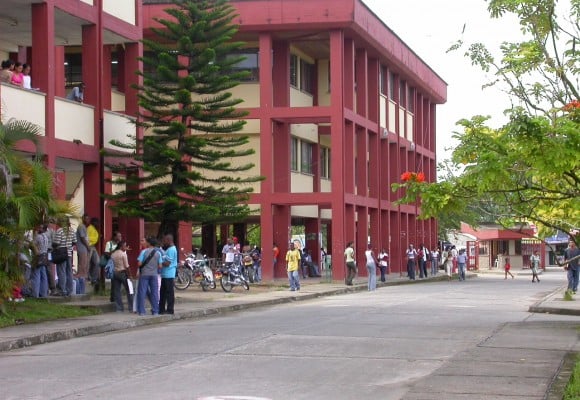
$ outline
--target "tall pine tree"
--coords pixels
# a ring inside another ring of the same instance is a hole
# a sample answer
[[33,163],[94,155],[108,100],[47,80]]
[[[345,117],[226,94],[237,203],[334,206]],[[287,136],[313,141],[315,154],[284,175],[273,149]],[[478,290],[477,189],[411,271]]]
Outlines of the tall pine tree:
[[[236,54],[243,46],[242,42],[232,41],[238,27],[233,24],[234,8],[225,0],[173,0],[174,5],[164,11],[172,18],[157,20],[164,28],[152,30],[156,37],[144,39],[145,54],[143,58],[142,85],[139,89],[139,101],[142,108],[140,123],[145,129],[145,137],[130,145],[113,141],[114,146],[132,150],[134,162],[109,163],[109,168],[122,177],[113,179],[113,183],[125,185],[125,190],[111,196],[120,215],[142,217],[146,220],[160,222],[159,234],[172,233],[176,237],[179,221],[186,221],[202,223],[231,222],[243,219],[250,211],[245,202],[252,190],[249,184],[262,178],[239,173],[250,169],[254,166],[242,159],[255,152],[247,146],[249,138],[239,133],[246,122],[242,119],[246,114],[235,109],[243,100],[233,98],[229,91],[248,73],[234,67],[244,59]],[[128,164],[137,165],[137,173],[125,174]]]

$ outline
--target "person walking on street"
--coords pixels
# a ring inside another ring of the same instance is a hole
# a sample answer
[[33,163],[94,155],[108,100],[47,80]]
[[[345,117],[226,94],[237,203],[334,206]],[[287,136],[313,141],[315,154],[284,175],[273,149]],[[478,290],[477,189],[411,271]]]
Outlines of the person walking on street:
[[387,251],[383,248],[381,252],[380,254],[379,252],[379,266],[381,275],[380,279],[382,283],[386,281],[386,274],[388,266],[388,256],[389,258]]
[[367,272],[368,272],[368,291],[376,291],[376,272],[378,261],[372,247],[371,243],[369,243],[365,252]]
[[290,291],[300,291],[299,268],[301,259],[301,255],[299,250],[295,248],[294,242],[290,242],[290,247],[285,257],[290,288]]
[[507,279],[508,273],[514,280],[514,275],[510,272],[511,268],[510,260],[509,257],[505,257],[504,264],[505,278],[503,279]]
[[532,277],[532,283],[533,283],[537,280],[538,284],[540,282],[538,274],[538,272],[540,264],[540,257],[537,250],[536,250],[530,258],[530,265],[533,276]]
[[442,260],[443,258],[445,265],[445,271],[448,278],[448,281],[451,281],[453,265],[453,256],[449,247],[448,249],[444,251]]
[[574,241],[570,239],[569,243],[569,247],[565,250],[564,255],[564,261],[567,265],[566,268],[568,271],[568,291],[572,291],[575,295],[578,289],[580,266],[579,265],[580,251]]
[[347,270],[347,274],[345,280],[347,286],[353,286],[353,280],[356,275],[356,269],[355,254],[353,246],[353,242],[352,241],[347,244],[347,248],[345,249],[344,254]]
[[459,281],[465,281],[467,257],[465,249],[461,249],[459,252],[457,257]]
[[431,275],[435,277],[438,273],[439,265],[439,252],[437,248],[434,248],[431,252]]
[[174,314],[174,304],[175,300],[174,289],[174,280],[176,275],[178,254],[174,241],[173,235],[169,234],[166,234],[163,239],[163,244],[164,254],[161,271],[161,285],[159,301],[159,314]]
[[408,276],[410,280],[415,280],[415,275],[416,261],[418,254],[414,247],[411,243],[406,251],[407,263],[407,268]]

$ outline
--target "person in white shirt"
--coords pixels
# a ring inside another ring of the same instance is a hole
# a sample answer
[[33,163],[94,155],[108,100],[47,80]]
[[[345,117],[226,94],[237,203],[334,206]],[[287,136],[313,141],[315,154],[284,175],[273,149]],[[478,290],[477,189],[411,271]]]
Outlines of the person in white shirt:
[[381,282],[385,282],[386,278],[385,274],[387,273],[388,263],[388,256],[389,258],[387,251],[383,248],[379,254],[379,265],[381,276],[380,278]]

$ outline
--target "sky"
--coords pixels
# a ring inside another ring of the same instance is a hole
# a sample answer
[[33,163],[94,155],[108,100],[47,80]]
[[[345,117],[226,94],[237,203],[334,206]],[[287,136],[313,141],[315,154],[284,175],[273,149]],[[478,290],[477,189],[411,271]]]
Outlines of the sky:
[[[471,61],[464,55],[468,44],[482,41],[490,50],[498,48],[502,41],[517,41],[520,37],[518,24],[516,18],[491,19],[487,11],[487,3],[483,0],[363,0],[363,2],[448,84],[447,102],[437,107],[437,157],[439,162],[449,157],[453,142],[450,135],[461,129],[455,125],[458,120],[476,115],[490,115],[492,119],[490,124],[497,128],[507,121],[502,112],[510,105],[508,97],[495,88],[482,89],[482,85],[490,80],[491,75],[487,75],[477,67],[471,65]],[[447,53],[447,49],[460,38],[465,43],[463,48],[458,51]]]

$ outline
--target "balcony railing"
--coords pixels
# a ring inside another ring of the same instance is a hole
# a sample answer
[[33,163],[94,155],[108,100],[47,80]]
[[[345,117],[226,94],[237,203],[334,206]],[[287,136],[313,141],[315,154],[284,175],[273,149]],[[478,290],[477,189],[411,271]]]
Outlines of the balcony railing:
[[28,121],[40,127],[42,131],[40,134],[44,135],[46,117],[46,110],[45,106],[46,98],[45,94],[41,92],[31,90],[27,90],[8,84],[1,84],[0,92],[1,96],[0,111],[2,121],[7,121],[11,119],[22,120]]

